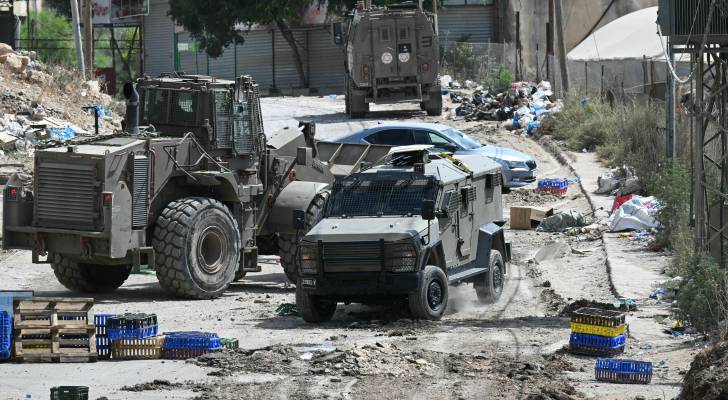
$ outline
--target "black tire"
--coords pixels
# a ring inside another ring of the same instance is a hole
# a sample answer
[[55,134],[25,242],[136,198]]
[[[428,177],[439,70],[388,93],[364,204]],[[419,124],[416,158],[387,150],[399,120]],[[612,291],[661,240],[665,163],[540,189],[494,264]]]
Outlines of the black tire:
[[61,254],[55,253],[49,253],[49,259],[51,262],[51,266],[58,281],[65,287],[73,292],[84,293],[106,293],[114,291],[123,284],[128,277],[131,271],[131,265],[118,265],[110,266],[81,263]]
[[488,272],[479,276],[477,281],[475,281],[474,286],[478,298],[481,302],[488,303],[496,303],[501,296],[505,283],[505,274],[504,276],[505,267],[501,253],[497,250],[492,249],[490,253],[489,268]]
[[279,234],[277,239],[278,243],[280,262],[284,270],[286,277],[290,283],[296,284],[298,280],[298,264],[296,260],[296,253],[298,243],[303,236],[321,220],[322,216],[322,212],[330,194],[330,190],[322,190],[317,194],[309,205],[306,211],[306,221],[305,229],[294,234]]
[[359,118],[363,118],[370,109],[369,103],[366,103],[366,96],[362,95],[358,95],[354,94],[354,83],[349,80],[348,90],[349,98],[348,102],[349,110],[349,114],[352,119]]
[[246,275],[247,273],[247,271],[245,271],[238,269],[235,274],[234,279],[235,282],[242,280]]
[[155,227],[152,242],[156,255],[157,277],[162,288],[173,296],[194,299],[208,299],[220,297],[233,280],[239,267],[240,249],[240,235],[237,223],[228,208],[217,200],[199,197],[178,200],[170,203],[159,216]]
[[425,110],[429,116],[441,116],[443,107],[442,104],[442,95],[441,90],[439,86],[436,87],[437,90],[433,89],[430,92],[430,98],[425,104]]
[[312,295],[308,293],[301,287],[297,285],[296,292],[296,304],[299,316],[307,322],[316,323],[325,322],[331,320],[336,310],[337,302],[332,300]]
[[410,292],[408,298],[410,311],[415,318],[431,320],[439,320],[443,315],[447,306],[449,290],[447,277],[443,270],[435,266],[428,265],[422,273],[421,285],[417,290]]

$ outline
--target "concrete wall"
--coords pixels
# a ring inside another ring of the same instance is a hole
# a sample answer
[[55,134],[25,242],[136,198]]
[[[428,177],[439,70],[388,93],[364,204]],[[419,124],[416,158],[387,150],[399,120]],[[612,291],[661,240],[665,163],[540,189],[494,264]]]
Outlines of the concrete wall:
[[[504,22],[502,26],[502,39],[507,42],[515,43],[516,37],[516,12],[520,13],[520,35],[522,46],[523,71],[525,79],[534,79],[537,64],[542,69],[541,76],[545,75],[544,59],[547,46],[547,24],[549,20],[549,0],[522,0],[516,1],[502,0],[501,4]],[[610,3],[615,2],[596,29],[624,15],[643,8],[657,6],[658,0],[562,0],[564,16],[565,34],[565,43],[568,51],[572,49],[584,39]],[[538,63],[536,49],[538,45]]]

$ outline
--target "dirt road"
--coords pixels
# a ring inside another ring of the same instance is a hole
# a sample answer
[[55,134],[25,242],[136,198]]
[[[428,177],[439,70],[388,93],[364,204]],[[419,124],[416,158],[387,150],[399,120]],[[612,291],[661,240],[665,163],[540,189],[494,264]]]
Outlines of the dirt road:
[[[615,299],[610,283],[603,243],[567,235],[507,230],[507,239],[513,242],[514,257],[503,296],[497,304],[485,306],[477,302],[473,287],[466,285],[453,288],[448,313],[441,322],[412,321],[404,305],[373,307],[340,304],[332,322],[319,325],[307,324],[297,317],[278,317],[275,310],[282,303],[294,303],[294,288],[287,284],[275,257],[260,258],[263,271],[234,284],[222,298],[208,301],[182,301],[166,297],[152,274],[135,274],[114,294],[97,296],[96,313],[156,312],[163,331],[204,330],[239,339],[241,349],[205,356],[193,361],[138,361],[64,365],[42,364],[0,364],[0,399],[18,399],[29,393],[35,398],[45,398],[50,387],[58,385],[90,385],[92,398],[124,399],[134,397],[149,399],[191,398],[208,399],[272,398],[289,399],[331,398],[354,399],[404,398],[420,399],[547,398],[580,398],[584,394],[609,398],[632,398],[642,390],[626,386],[596,384],[593,380],[593,359],[574,357],[561,351],[569,336],[568,318],[557,315],[568,303],[581,299],[611,303]],[[311,119],[318,123],[318,137],[332,137],[384,120],[438,120],[413,109],[405,112],[376,107],[368,119],[351,121],[343,113],[343,100],[323,98],[279,98],[262,100],[266,130],[295,126],[297,119]],[[41,296],[68,296],[47,265],[32,265],[27,251],[0,254],[0,289],[31,289]],[[507,146],[530,153],[539,161],[539,177],[569,177],[573,174],[533,140],[497,130],[492,124],[449,122],[484,142]],[[563,211],[591,212],[591,206],[577,185],[572,185],[566,197],[536,196],[526,188],[506,195],[505,206],[536,202]],[[658,389],[645,389],[645,393],[676,393],[674,375],[658,382]]]

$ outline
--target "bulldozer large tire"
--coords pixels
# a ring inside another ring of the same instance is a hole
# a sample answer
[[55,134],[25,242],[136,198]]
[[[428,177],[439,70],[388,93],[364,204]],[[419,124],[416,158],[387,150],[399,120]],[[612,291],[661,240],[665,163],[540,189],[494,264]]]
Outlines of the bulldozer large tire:
[[305,229],[300,231],[295,234],[279,234],[277,239],[281,264],[284,270],[286,277],[292,284],[296,284],[298,279],[298,264],[296,261],[296,252],[298,243],[303,236],[321,220],[322,216],[322,212],[330,194],[330,190],[321,190],[314,198],[306,211],[306,221]]
[[106,293],[114,291],[123,284],[128,277],[131,271],[131,265],[120,265],[110,266],[81,263],[61,254],[55,253],[49,253],[49,259],[51,262],[51,266],[57,279],[63,286],[72,291],[82,293]]
[[170,202],[158,217],[154,232],[152,242],[156,255],[157,277],[163,289],[176,297],[195,299],[207,299],[216,298],[222,295],[234,278],[239,266],[240,248],[240,235],[237,223],[228,208],[217,200],[200,197],[193,197]]

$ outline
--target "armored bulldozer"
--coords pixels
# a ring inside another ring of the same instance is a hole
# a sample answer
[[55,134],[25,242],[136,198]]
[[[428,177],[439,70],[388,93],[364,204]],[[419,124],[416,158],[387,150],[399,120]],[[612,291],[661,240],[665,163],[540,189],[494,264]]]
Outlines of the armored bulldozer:
[[439,48],[436,15],[422,10],[421,5],[416,2],[406,2],[399,5],[393,5],[386,8],[368,6],[356,8],[349,16],[347,26],[338,23],[334,27],[334,41],[344,46],[345,58],[346,111],[353,119],[362,117],[368,112],[370,103],[385,104],[408,102],[417,102],[428,115],[440,115],[442,111],[442,97],[439,82]]
[[[198,299],[219,297],[233,281],[249,272],[258,271],[257,254],[279,254],[287,276],[295,283],[297,279],[295,263],[296,240],[316,223],[328,195],[327,187],[334,179],[330,163],[344,155],[354,160],[366,159],[367,147],[356,148],[357,155],[348,150],[329,149],[325,163],[316,157],[314,124],[305,124],[302,131],[293,128],[268,135],[264,134],[257,84],[248,76],[231,81],[202,76],[173,74],[155,78],[143,78],[125,86],[127,109],[125,132],[101,136],[36,151],[33,184],[26,186],[14,177],[8,183],[4,191],[3,248],[32,250],[33,263],[49,262],[58,280],[69,289],[80,292],[109,292],[121,286],[132,270],[146,264],[155,269],[160,285],[174,296]],[[293,225],[296,210],[305,210],[301,221]],[[354,162],[339,171],[345,175],[356,167]]]
[[332,318],[338,302],[386,303],[405,298],[413,315],[418,318],[436,320],[442,317],[448,302],[449,284],[472,283],[480,300],[489,303],[497,301],[503,291],[507,263],[511,257],[511,246],[504,238],[500,165],[482,155],[466,155],[428,154],[429,144],[393,148],[380,164],[345,177],[337,178],[320,222],[304,236],[300,243],[298,255],[300,274],[296,292],[297,308],[303,319],[309,322],[322,322]]

